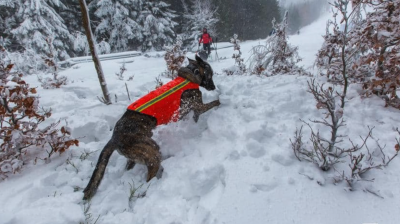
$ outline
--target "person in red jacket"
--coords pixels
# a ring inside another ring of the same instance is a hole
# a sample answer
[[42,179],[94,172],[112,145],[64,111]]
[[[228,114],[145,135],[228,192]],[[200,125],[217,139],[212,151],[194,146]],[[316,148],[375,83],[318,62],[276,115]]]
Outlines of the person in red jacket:
[[206,28],[203,28],[203,33],[199,41],[199,47],[202,42],[203,44],[203,48],[206,52],[207,50],[207,54],[210,55],[211,49],[212,38],[211,37],[208,33]]

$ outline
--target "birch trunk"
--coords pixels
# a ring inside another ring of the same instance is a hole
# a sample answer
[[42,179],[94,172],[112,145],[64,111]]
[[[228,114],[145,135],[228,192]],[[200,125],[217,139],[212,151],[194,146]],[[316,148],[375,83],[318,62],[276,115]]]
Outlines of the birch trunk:
[[95,42],[93,36],[93,34],[91,30],[90,21],[87,5],[85,0],[79,0],[79,2],[82,14],[82,20],[85,31],[87,37],[90,50],[95,67],[101,87],[103,94],[103,101],[101,101],[107,105],[111,104],[110,94],[109,93],[107,87],[107,85],[101,65],[100,61],[97,54],[95,47]]

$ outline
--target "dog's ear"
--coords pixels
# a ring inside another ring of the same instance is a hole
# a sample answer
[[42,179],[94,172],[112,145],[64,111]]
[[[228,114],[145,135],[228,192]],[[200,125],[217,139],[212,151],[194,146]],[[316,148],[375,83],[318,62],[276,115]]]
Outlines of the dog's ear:
[[195,57],[196,61],[201,65],[204,65],[204,63],[203,59],[196,54]]
[[196,61],[189,58],[187,58],[190,64],[191,63],[195,63]]
[[201,77],[197,75],[193,74],[193,72],[189,69],[186,67],[181,67],[178,71],[178,76],[186,79],[192,82],[200,85],[201,81]]

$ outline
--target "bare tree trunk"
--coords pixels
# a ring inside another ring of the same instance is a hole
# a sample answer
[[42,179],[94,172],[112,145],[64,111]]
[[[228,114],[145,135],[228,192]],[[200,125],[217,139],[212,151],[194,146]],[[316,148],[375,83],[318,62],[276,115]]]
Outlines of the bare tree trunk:
[[[347,14],[347,10],[349,2],[347,1],[343,1],[338,3],[340,5],[338,5],[342,15],[343,15],[343,18],[341,22],[344,22],[343,40],[342,38],[343,43],[341,51],[341,58],[343,67],[342,68],[342,74],[344,82],[343,92],[340,94],[341,102],[341,108],[344,109],[348,86],[349,86],[348,70],[347,67],[348,63],[346,59],[346,48],[348,43],[349,27],[350,23],[349,21],[350,17]],[[352,0],[352,4],[358,2],[358,0]],[[354,11],[354,8],[351,13],[351,15]]]
[[100,61],[96,52],[94,40],[93,35],[91,30],[89,14],[88,13],[88,9],[85,0],[79,0],[79,2],[82,14],[83,27],[84,27],[88,42],[93,61],[96,69],[103,94],[103,98],[102,102],[108,105],[112,103],[110,97],[110,95],[108,91],[106,82],[103,71],[101,66]]

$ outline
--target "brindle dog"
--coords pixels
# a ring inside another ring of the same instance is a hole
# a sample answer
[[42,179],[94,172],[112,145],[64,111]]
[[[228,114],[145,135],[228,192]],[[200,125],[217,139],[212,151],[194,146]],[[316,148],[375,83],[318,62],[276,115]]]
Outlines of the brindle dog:
[[[110,157],[115,150],[128,159],[126,166],[127,170],[132,169],[136,163],[147,165],[148,170],[147,181],[149,181],[156,176],[160,168],[161,159],[161,155],[158,144],[152,138],[152,130],[157,126],[157,121],[155,117],[131,110],[127,110],[116,124],[111,138],[102,151],[99,157],[96,167],[88,184],[84,191],[84,200],[90,199],[95,193],[102,179]],[[181,68],[178,72],[178,76],[182,77],[205,88],[210,91],[216,89],[213,80],[213,70],[209,64],[196,55],[196,60],[189,59],[189,66]],[[181,96],[179,114],[181,119],[191,111],[195,111],[193,117],[196,122],[201,114],[220,104],[219,99],[203,105],[201,90],[196,89],[190,89],[184,91]]]

